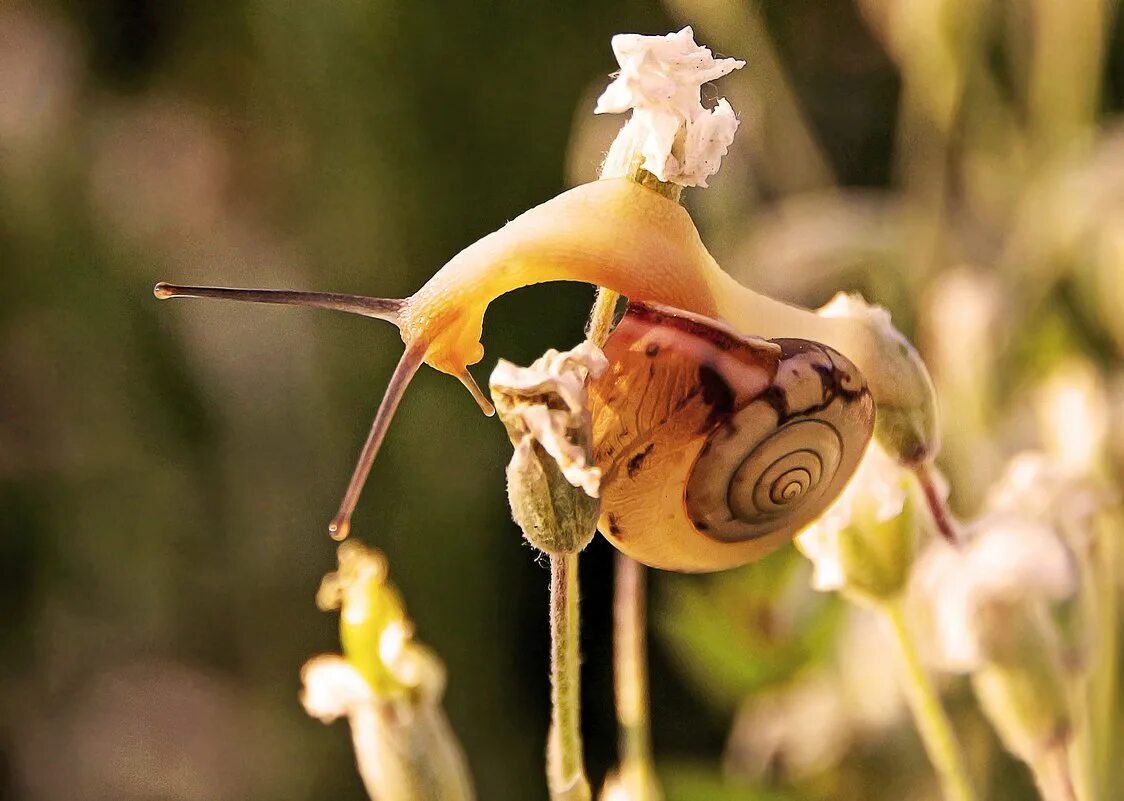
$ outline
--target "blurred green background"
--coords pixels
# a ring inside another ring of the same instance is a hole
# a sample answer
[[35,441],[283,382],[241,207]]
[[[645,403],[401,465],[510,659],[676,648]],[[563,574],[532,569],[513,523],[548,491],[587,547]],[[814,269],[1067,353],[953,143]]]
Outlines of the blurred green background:
[[[155,281],[328,290],[405,297],[467,243],[594,172],[621,119],[593,119],[593,101],[615,67],[608,41],[618,31],[661,33],[694,23],[699,41],[750,64],[709,94],[728,96],[743,120],[738,142],[712,189],[687,199],[717,259],[745,281],[785,298],[818,305],[839,289],[858,289],[891,308],[900,327],[918,337],[954,413],[945,454],[966,466],[949,468],[957,508],[970,512],[1003,453],[1032,442],[1021,393],[1065,355],[1080,354],[1113,387],[1124,343],[1124,134],[1115,118],[1124,100],[1124,43],[1113,3],[1078,1],[717,0],[532,2],[389,2],[381,0],[90,0],[73,4],[0,0],[0,776],[0,799],[361,799],[345,726],[322,727],[298,706],[298,668],[310,654],[338,649],[335,617],[316,611],[312,596],[335,556],[325,530],[402,344],[390,326],[323,312],[153,300]],[[545,799],[542,762],[548,712],[546,570],[507,516],[502,471],[511,450],[499,422],[484,419],[457,381],[424,369],[398,414],[355,519],[355,535],[384,550],[422,638],[449,667],[446,709],[466,748],[481,799]],[[655,743],[673,798],[931,798],[925,763],[909,727],[896,723],[805,781],[776,762],[722,791],[718,763],[739,773],[727,736],[741,698],[824,655],[840,611],[830,598],[804,595],[796,617],[771,602],[802,568],[792,553],[718,579],[654,576],[653,692]],[[499,356],[521,363],[580,339],[592,288],[550,284],[500,298],[487,317],[480,384]],[[583,559],[586,755],[595,782],[616,759],[609,667],[612,551],[599,539]],[[977,343],[942,343],[946,321],[932,304],[948,275],[975,282],[969,296],[998,299]],[[1028,798],[1028,780],[1011,764],[997,771],[995,798]],[[995,753],[995,740],[964,712],[974,752]]]

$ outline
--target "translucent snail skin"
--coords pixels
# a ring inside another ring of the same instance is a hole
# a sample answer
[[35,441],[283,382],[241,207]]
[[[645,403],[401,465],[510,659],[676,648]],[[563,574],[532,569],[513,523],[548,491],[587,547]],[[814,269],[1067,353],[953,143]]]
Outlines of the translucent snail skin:
[[423,362],[460,379],[488,414],[492,409],[466,369],[482,359],[481,333],[484,313],[492,299],[522,286],[551,281],[579,281],[606,287],[634,300],[661,304],[723,321],[739,332],[768,339],[801,338],[824,343],[848,358],[865,378],[877,410],[876,435],[905,464],[921,463],[935,454],[937,424],[932,385],[923,363],[908,342],[891,328],[868,316],[827,317],[773,300],[747,289],[723,271],[706,249],[689,214],[681,205],[631,179],[604,179],[576,187],[528,211],[461,251],[409,298],[399,300],[322,293],[179,286],[163,283],[154,287],[157,298],[204,297],[329,308],[391,321],[399,328],[406,347],[381,404],[340,510],[329,529],[337,537],[346,536],[351,514],[391,418],[411,377]]

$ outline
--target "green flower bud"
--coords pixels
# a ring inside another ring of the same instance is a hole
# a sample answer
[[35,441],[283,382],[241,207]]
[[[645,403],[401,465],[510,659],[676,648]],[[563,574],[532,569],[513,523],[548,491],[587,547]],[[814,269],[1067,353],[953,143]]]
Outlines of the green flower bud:
[[507,469],[508,494],[513,515],[530,544],[550,554],[576,553],[584,548],[595,534],[599,510],[600,470],[593,464],[591,419],[586,404],[586,376],[599,374],[607,365],[604,355],[591,342],[585,342],[569,352],[551,350],[526,369],[501,360],[492,374],[490,386],[498,413],[516,450]]
[[594,536],[600,511],[600,500],[571,485],[564,476],[558,464],[537,441],[527,438],[517,444],[511,461],[506,470],[509,501],[513,516],[529,543],[548,554],[575,553],[585,548]]

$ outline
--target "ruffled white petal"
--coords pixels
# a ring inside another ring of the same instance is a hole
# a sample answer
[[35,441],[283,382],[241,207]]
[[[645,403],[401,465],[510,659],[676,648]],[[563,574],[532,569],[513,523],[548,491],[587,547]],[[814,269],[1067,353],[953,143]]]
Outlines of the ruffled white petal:
[[738,127],[738,121],[729,103],[722,97],[711,110],[701,104],[701,86],[745,65],[745,61],[729,58],[716,60],[709,49],[696,43],[690,26],[662,37],[622,33],[613,38],[612,45],[621,70],[598,100],[594,113],[623,113],[632,109],[633,116],[629,123],[642,141],[643,167],[662,181],[688,186],[707,186],[707,178],[718,170]]
[[533,439],[558,463],[564,476],[572,486],[581,488],[592,497],[598,497],[601,472],[590,460],[589,447],[575,432],[587,431],[590,425],[585,384],[587,377],[600,375],[608,366],[605,356],[597,346],[587,340],[570,351],[561,352],[551,349],[526,369],[501,359],[490,377],[490,385],[497,408],[506,425],[515,429],[524,438],[516,445],[527,447]]

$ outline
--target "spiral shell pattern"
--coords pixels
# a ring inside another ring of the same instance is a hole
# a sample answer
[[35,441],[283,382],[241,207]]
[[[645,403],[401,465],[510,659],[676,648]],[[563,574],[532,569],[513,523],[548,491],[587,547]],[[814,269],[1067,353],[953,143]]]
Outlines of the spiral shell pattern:
[[862,408],[863,385],[855,368],[840,355],[818,343],[790,339],[775,341],[782,349],[776,378],[760,397],[730,415],[710,433],[690,473],[683,501],[696,528],[707,536],[727,543],[767,536],[781,527],[800,529],[821,513],[841,489],[871,433],[869,415],[854,413]]
[[634,303],[604,346],[611,367],[589,386],[594,438],[594,457],[603,474],[601,531],[622,551],[650,566],[690,572],[723,569],[758,559],[788,540],[827,509],[854,472],[873,432],[873,402],[858,369],[828,346],[799,339],[766,340],[742,336],[719,321],[665,307]]

